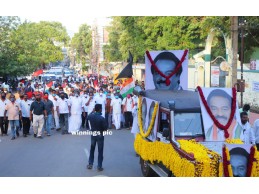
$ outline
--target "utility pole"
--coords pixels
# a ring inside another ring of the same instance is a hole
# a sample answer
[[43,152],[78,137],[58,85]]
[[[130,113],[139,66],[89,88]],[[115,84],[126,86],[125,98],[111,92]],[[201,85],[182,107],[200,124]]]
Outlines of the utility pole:
[[[242,19],[240,24],[241,32],[241,54],[240,52],[241,56],[240,58],[241,60],[241,86],[239,87],[244,88],[245,88],[244,84],[243,75],[243,71],[244,55],[244,34],[245,22],[243,18]],[[243,107],[243,89],[241,89],[241,94],[240,92],[241,100],[241,107]]]
[[231,32],[232,48],[232,87],[236,87],[235,86],[237,83],[237,64],[238,58],[237,60],[238,46],[238,16],[232,16],[231,19]]

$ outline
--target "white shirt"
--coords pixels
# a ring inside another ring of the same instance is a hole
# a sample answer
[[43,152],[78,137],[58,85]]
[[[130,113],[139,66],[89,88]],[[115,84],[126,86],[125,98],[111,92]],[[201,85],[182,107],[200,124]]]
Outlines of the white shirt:
[[88,103],[89,97],[90,96],[86,95],[86,98],[83,94],[82,97],[81,96],[83,103],[83,105],[85,112],[88,112],[88,106],[86,106],[87,101]]
[[73,115],[80,114],[81,116],[82,112],[83,102],[82,98],[78,96],[79,97],[74,97],[76,96],[70,98],[71,108],[71,114],[75,114]]
[[241,135],[240,139],[245,143],[243,144],[255,144],[255,138],[254,131],[251,127],[250,123],[248,121],[245,125],[241,124],[243,131],[242,130]]
[[[55,97],[53,95],[49,95],[49,101],[50,99],[53,103],[54,107],[54,111],[56,111],[56,107],[58,106],[58,102],[61,98],[60,97],[56,95]],[[58,100],[53,99],[56,98]]]
[[104,94],[103,93],[101,97],[100,94],[98,96],[97,94],[94,98],[94,99],[96,102],[96,104],[102,104],[102,107],[105,107],[106,101],[106,95]]
[[121,114],[121,109],[122,101],[119,97],[118,99],[114,98],[113,100],[112,98],[111,105],[113,109],[113,114]]
[[126,106],[126,109],[124,109],[125,111],[132,112],[133,107],[134,103],[133,99],[131,97],[129,98],[125,97],[122,102],[122,105]]
[[28,117],[26,118],[30,117],[30,107],[32,103],[32,101],[30,100],[24,101],[26,100],[21,100],[20,102],[20,106],[22,114],[22,117]]
[[63,99],[58,100],[57,106],[59,106],[59,113],[62,114],[69,113],[69,109],[68,106],[70,106],[69,100],[65,98]]
[[[3,101],[1,98],[0,100],[0,117],[4,117],[5,108],[8,103],[10,103],[10,100],[6,99]],[[8,115],[8,111],[6,115],[7,117]]]
[[95,107],[96,102],[93,96],[93,99],[90,100],[90,96],[89,95],[89,99],[90,101],[88,107],[88,115],[93,112],[93,111]]

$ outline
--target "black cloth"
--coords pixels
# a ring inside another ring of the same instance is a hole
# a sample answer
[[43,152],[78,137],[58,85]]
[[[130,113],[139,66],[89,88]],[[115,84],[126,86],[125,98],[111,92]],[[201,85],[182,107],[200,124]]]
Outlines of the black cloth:
[[41,101],[40,102],[36,101],[35,101],[31,104],[30,111],[33,111],[33,114],[38,115],[43,115],[44,113],[45,108],[45,104]]
[[88,118],[88,114],[89,113],[85,112],[85,117],[82,115],[84,115],[83,112],[81,116],[82,118],[82,127],[86,126],[86,128],[89,128],[88,121],[87,116]]
[[30,119],[27,117],[22,117],[23,129],[23,134],[25,135],[29,134],[30,127],[31,123]]
[[4,117],[0,117],[0,123],[1,133],[3,134],[7,134],[8,128],[8,122],[9,124],[8,120],[4,120]]
[[107,130],[107,125],[104,117],[102,117],[101,113],[94,112],[96,113],[91,113],[88,117],[89,123],[90,121],[90,125],[89,127],[91,131],[95,131],[100,132],[101,137],[103,135],[103,131]]
[[124,111],[125,120],[125,124],[124,124],[126,128],[128,128],[132,126],[133,120],[132,112],[126,111],[125,113]]

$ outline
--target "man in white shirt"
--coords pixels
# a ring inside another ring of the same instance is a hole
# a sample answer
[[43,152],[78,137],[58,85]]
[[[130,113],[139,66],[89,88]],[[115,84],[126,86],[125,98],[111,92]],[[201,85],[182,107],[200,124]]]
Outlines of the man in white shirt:
[[86,90],[82,96],[81,96],[83,103],[85,113],[86,114],[82,113],[82,128],[89,128],[88,125],[87,116],[88,118],[88,106],[86,105],[89,100],[90,97],[88,96]]
[[96,103],[97,104],[101,104],[102,106],[102,115],[105,119],[105,108],[106,100],[106,96],[107,95],[103,94],[103,89],[100,89],[99,91],[99,95],[96,95],[94,98],[94,99]]
[[120,128],[121,120],[121,111],[122,101],[117,94],[116,96],[115,94],[115,98],[111,100],[112,114],[114,116],[112,116],[114,123],[116,131],[117,130],[121,129]]
[[128,95],[123,99],[122,103],[123,107],[123,111],[125,119],[125,126],[127,129],[131,129],[133,120],[132,113],[133,108],[134,106],[134,102],[130,94],[126,94]]
[[94,113],[94,109],[96,102],[94,98],[94,95],[93,91],[90,91],[89,94],[89,98],[87,102],[86,101],[85,105],[88,106],[88,115],[90,115],[93,111]]
[[51,90],[52,92],[51,96],[50,94],[49,96],[49,100],[51,100],[54,106],[54,119],[56,130],[59,131],[60,129],[59,117],[58,106],[58,102],[60,99],[58,95],[57,95],[55,90]]
[[132,100],[133,98],[134,106],[132,110],[133,122],[132,126],[131,133],[133,133],[136,138],[136,134],[139,133],[138,121],[138,117],[137,113],[138,109],[138,99],[137,95],[133,95]]
[[251,127],[250,123],[248,121],[248,116],[247,112],[242,112],[240,115],[243,132],[241,132],[241,138],[240,136],[241,140],[245,143],[243,144],[251,144],[255,145],[255,138],[254,131]]
[[[8,121],[4,119],[4,114],[6,105],[11,102],[10,101],[10,99],[9,101],[6,97],[6,95],[3,91],[1,94],[0,105],[0,121],[1,135],[4,136],[2,135],[7,135],[8,129],[8,123],[9,123]],[[8,117],[8,113],[7,111],[7,115]]]
[[71,115],[69,119],[69,133],[77,131],[79,131],[82,123],[82,117],[81,119],[82,111],[85,117],[85,114],[83,102],[82,98],[80,98],[78,89],[75,92],[75,96],[71,97],[70,98],[71,111]]
[[68,118],[70,114],[70,105],[69,100],[65,98],[65,94],[63,93],[61,93],[60,96],[61,99],[58,102],[57,100],[57,104],[56,109],[59,116],[60,126],[60,127],[62,130],[62,135],[67,134],[68,134]]
[[29,136],[30,125],[31,127],[30,114],[30,108],[32,101],[28,100],[28,95],[26,94],[24,94],[24,96],[23,100],[20,101],[20,104],[22,115],[23,132],[23,136],[26,137],[27,137],[28,134]]

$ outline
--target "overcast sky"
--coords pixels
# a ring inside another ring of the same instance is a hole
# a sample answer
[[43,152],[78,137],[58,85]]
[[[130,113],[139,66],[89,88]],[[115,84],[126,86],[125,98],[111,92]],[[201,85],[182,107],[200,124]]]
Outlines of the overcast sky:
[[107,17],[103,16],[80,16],[76,15],[72,16],[50,16],[52,15],[39,16],[35,15],[33,16],[27,15],[29,16],[18,16],[23,20],[27,19],[28,20],[32,22],[47,21],[57,21],[62,23],[67,29],[68,34],[72,37],[74,33],[78,32],[79,27],[81,24],[85,24],[85,23],[91,26],[94,22],[95,21],[97,21],[98,25],[103,26],[107,26],[111,20]]

